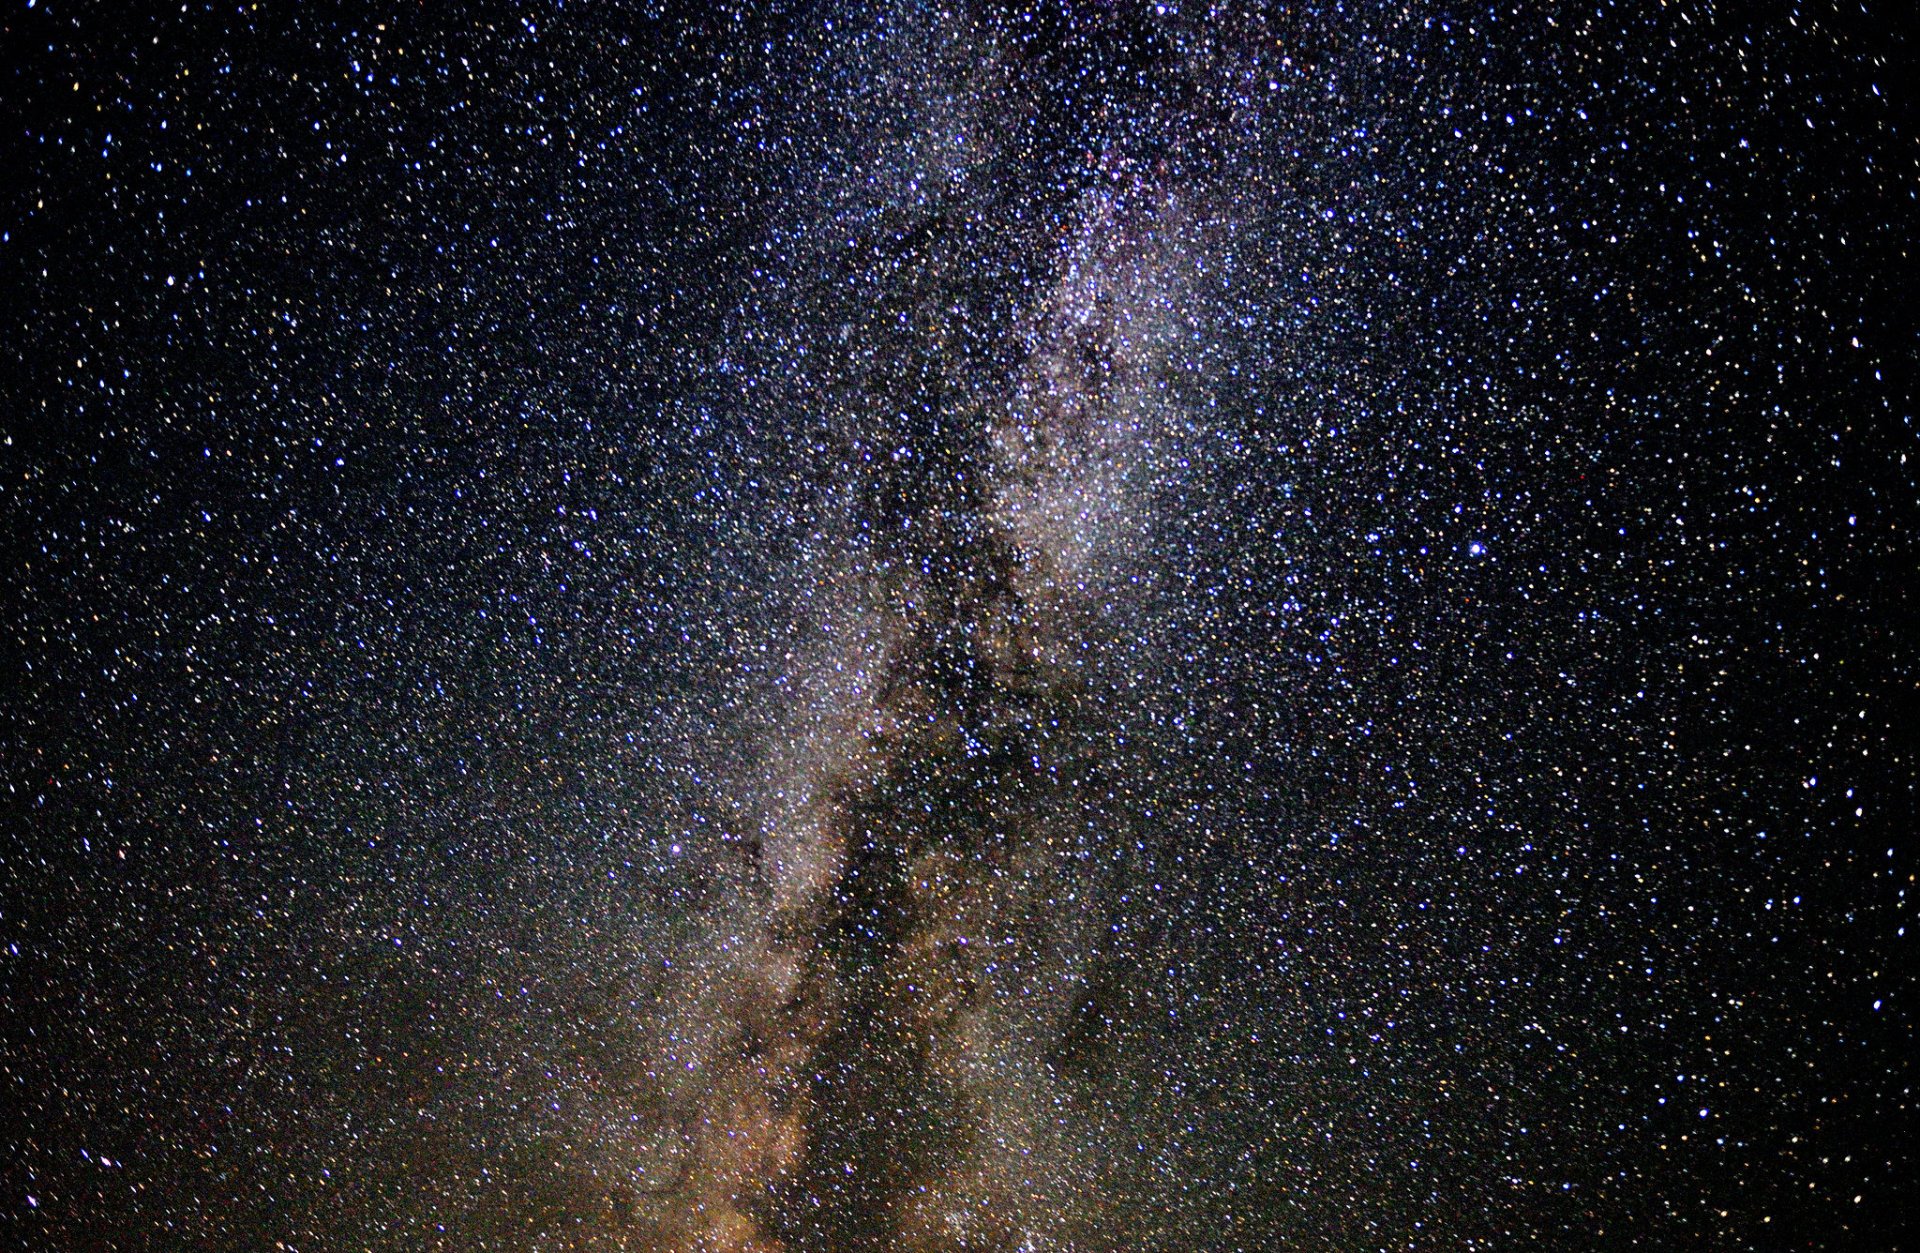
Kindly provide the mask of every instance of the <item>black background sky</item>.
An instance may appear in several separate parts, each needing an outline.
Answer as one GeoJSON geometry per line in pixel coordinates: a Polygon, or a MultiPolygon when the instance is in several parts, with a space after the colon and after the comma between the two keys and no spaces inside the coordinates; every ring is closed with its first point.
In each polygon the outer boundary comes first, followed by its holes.
{"type": "Polygon", "coordinates": [[[1914,424],[1915,64],[1897,5],[1103,6],[194,5],[104,9],[46,0],[0,18],[0,606],[0,1230],[39,1248],[1114,1248],[1902,1248],[1914,1142],[1916,578],[1920,435],[1914,424]],[[798,923],[765,903],[741,858],[779,880],[791,779],[827,798],[833,881],[798,923]],[[767,1178],[725,1160],[767,1030],[792,1041],[791,1089],[766,1098],[804,1146],[767,1178]],[[986,916],[1006,924],[1012,974],[955,955],[961,1008],[938,1020],[912,963],[986,916]],[[796,765],[805,731],[872,714],[862,765],[796,765]],[[756,1003],[785,951],[803,954],[811,1027],[756,1003]],[[1092,573],[1056,579],[1086,537],[1019,505],[1055,489],[1084,504],[1092,573]],[[913,868],[946,849],[960,906],[911,903],[913,868]],[[1016,427],[1066,451],[1039,469],[994,441],[1016,427]],[[878,692],[832,687],[876,639],[878,692]],[[1034,1177],[1002,1178],[1006,1109],[1034,1177]],[[715,1080],[663,1080],[684,1047],[715,1080]],[[929,1194],[964,1216],[911,1226],[929,1194]],[[986,1035],[978,1073],[940,1070],[986,1035]],[[1119,446],[1075,443],[1114,413],[1119,446]]]}

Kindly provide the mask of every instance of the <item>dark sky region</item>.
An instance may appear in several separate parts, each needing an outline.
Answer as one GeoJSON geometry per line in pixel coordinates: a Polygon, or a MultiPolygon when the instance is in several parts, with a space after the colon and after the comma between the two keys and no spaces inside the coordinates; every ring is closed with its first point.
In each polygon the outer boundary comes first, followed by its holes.
{"type": "Polygon", "coordinates": [[[1914,1248],[1916,820],[1920,446],[1915,420],[1916,63],[1900,3],[1144,4],[173,3],[153,7],[10,0],[0,43],[0,1244],[39,1250],[636,1250],[663,1253],[1914,1248]]]}

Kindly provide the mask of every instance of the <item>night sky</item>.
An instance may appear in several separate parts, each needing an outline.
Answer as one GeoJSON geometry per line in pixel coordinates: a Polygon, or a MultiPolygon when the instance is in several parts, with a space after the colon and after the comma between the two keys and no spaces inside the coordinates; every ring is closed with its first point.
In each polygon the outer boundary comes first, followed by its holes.
{"type": "Polygon", "coordinates": [[[634,1250],[667,1253],[1902,1248],[1920,1162],[1915,935],[1920,926],[1920,429],[1915,420],[1919,74],[1902,4],[1105,4],[178,3],[154,8],[8,0],[0,58],[0,1244],[56,1250],[634,1250]]]}

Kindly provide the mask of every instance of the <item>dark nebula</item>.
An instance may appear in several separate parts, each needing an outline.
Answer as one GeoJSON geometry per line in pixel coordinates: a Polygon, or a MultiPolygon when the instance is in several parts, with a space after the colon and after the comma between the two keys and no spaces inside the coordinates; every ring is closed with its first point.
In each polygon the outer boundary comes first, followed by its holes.
{"type": "Polygon", "coordinates": [[[1904,1247],[1915,1154],[1916,719],[1920,717],[1920,433],[1913,422],[1917,71],[1897,5],[1479,7],[1154,3],[672,6],[629,3],[97,6],[37,0],[1,18],[4,640],[0,735],[0,1240],[45,1250],[651,1250],[666,1253],[1904,1247]]]}

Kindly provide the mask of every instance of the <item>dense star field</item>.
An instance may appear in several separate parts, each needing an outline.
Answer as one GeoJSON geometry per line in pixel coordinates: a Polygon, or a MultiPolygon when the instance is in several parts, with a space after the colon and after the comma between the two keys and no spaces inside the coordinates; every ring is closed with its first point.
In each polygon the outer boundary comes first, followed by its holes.
{"type": "Polygon", "coordinates": [[[1902,1248],[1915,1173],[1920,451],[1915,415],[1916,66],[1901,4],[1055,4],[198,4],[153,9],[16,0],[0,20],[0,612],[0,1242],[61,1250],[1174,1251],[1902,1248]]]}

